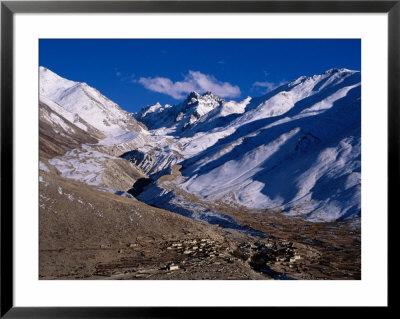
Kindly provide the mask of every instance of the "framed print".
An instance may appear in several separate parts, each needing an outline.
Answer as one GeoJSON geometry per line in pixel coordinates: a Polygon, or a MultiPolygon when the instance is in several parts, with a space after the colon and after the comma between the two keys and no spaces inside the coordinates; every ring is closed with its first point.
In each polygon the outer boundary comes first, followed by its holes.
{"type": "Polygon", "coordinates": [[[222,313],[226,307],[288,307],[297,311],[315,306],[389,307],[388,229],[390,212],[396,211],[395,190],[398,186],[399,138],[399,26],[400,4],[396,1],[195,1],[2,1],[1,6],[1,315],[7,317],[188,317],[193,311],[222,313]]]}

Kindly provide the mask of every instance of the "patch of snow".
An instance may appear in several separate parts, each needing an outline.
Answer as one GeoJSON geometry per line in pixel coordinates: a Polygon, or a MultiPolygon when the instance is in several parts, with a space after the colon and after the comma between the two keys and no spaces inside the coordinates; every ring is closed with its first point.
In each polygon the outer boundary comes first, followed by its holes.
{"type": "Polygon", "coordinates": [[[46,182],[42,176],[39,176],[39,182],[44,184],[44,186],[48,186],[50,184],[46,182]]]}
{"type": "Polygon", "coordinates": [[[50,171],[46,164],[40,161],[39,162],[39,169],[44,171],[46,172],[50,172],[50,171]]]}
{"type": "Polygon", "coordinates": [[[102,174],[105,168],[104,165],[106,160],[112,158],[112,156],[94,150],[86,146],[87,148],[83,150],[75,149],[69,151],[63,156],[57,157],[49,160],[49,163],[56,167],[63,177],[83,182],[89,185],[102,185],[102,174]]]}

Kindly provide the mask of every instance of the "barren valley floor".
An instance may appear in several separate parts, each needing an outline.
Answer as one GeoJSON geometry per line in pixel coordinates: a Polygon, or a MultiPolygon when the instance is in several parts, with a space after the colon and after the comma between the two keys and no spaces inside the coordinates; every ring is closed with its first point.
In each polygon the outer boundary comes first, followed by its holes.
{"type": "Polygon", "coordinates": [[[360,219],[338,222],[312,223],[299,218],[287,217],[278,212],[243,211],[219,207],[219,211],[231,216],[242,226],[258,231],[258,235],[250,235],[231,228],[226,228],[191,219],[132,199],[100,191],[87,185],[60,177],[54,168],[50,172],[42,173],[43,179],[40,183],[40,226],[39,279],[128,279],[143,280],[216,279],[220,280],[267,279],[361,279],[360,219]]]}

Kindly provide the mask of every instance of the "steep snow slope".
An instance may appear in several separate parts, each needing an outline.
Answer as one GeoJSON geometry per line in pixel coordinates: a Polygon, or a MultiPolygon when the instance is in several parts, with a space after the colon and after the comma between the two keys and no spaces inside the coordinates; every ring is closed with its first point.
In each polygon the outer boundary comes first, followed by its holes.
{"type": "MultiPolygon", "coordinates": [[[[302,214],[311,220],[332,220],[346,218],[360,215],[361,133],[361,72],[344,69],[332,69],[322,74],[309,77],[302,77],[277,89],[262,97],[253,99],[248,98],[239,103],[223,101],[201,116],[183,131],[173,130],[176,137],[176,146],[179,142],[180,154],[186,159],[178,163],[183,165],[182,175],[187,179],[179,185],[186,191],[212,201],[219,199],[224,201],[259,209],[282,209],[289,214],[302,214]]],[[[169,121],[161,120],[153,127],[166,126],[155,131],[164,133],[182,125],[183,117],[169,121]]],[[[168,109],[173,114],[175,106],[168,109]]]]}
{"type": "MultiPolygon", "coordinates": [[[[39,104],[44,105],[50,109],[49,111],[54,115],[46,116],[45,114],[41,114],[41,118],[46,118],[49,122],[57,125],[55,122],[57,121],[56,117],[61,117],[65,119],[69,122],[78,127],[92,136],[96,138],[100,138],[100,139],[105,137],[104,133],[94,127],[81,118],[78,113],[73,113],[68,111],[53,101],[44,96],[40,96],[39,104]]],[[[43,107],[41,107],[39,111],[43,111],[43,107]]]]}
{"type": "Polygon", "coordinates": [[[57,170],[62,177],[81,182],[101,188],[105,191],[125,195],[124,191],[130,189],[137,179],[147,177],[133,165],[118,157],[127,151],[153,141],[143,124],[139,123],[128,113],[102,95],[96,90],[84,84],[67,80],[60,77],[46,68],[40,67],[40,97],[39,101],[40,145],[40,157],[57,170]]]}
{"type": "MultiPolygon", "coordinates": [[[[118,105],[108,99],[95,89],[89,86],[85,83],[76,82],[64,79],[46,68],[40,66],[40,100],[47,104],[57,112],[62,112],[63,116],[74,122],[80,117],[93,127],[101,132],[106,136],[116,136],[127,133],[125,131],[133,131],[140,132],[144,131],[140,124],[127,112],[123,111],[118,105]]],[[[79,124],[82,129],[88,130],[87,126],[79,124]]]]}
{"type": "Polygon", "coordinates": [[[45,103],[41,102],[39,104],[39,144],[40,156],[43,158],[51,158],[55,156],[65,154],[69,149],[78,147],[85,143],[91,143],[93,144],[98,142],[97,135],[81,129],[77,124],[82,124],[86,122],[73,123],[63,116],[63,112],[57,113],[45,103]]]}

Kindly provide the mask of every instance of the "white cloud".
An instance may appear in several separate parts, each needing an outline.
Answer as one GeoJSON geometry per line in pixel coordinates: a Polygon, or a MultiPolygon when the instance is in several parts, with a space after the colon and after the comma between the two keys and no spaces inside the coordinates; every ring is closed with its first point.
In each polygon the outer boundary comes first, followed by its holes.
{"type": "Polygon", "coordinates": [[[202,93],[209,91],[221,97],[239,97],[241,94],[240,88],[229,83],[218,81],[214,76],[205,74],[198,71],[190,71],[184,76],[184,80],[175,82],[171,81],[169,78],[157,77],[152,78],[150,77],[141,77],[138,82],[148,89],[152,91],[169,95],[176,99],[183,99],[189,92],[195,91],[202,93]]]}

